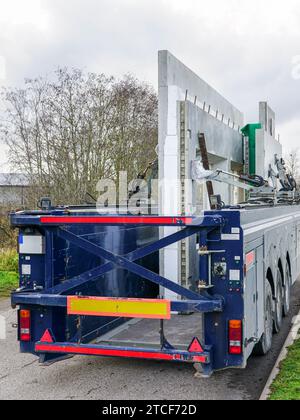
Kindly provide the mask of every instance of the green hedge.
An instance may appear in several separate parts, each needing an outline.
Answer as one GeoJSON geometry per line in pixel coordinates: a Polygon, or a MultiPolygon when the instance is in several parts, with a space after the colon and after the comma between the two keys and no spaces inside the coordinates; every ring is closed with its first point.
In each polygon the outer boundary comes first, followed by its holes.
{"type": "Polygon", "coordinates": [[[295,342],[295,344],[290,347],[288,353],[288,357],[282,362],[281,366],[280,373],[273,384],[271,388],[272,392],[270,400],[300,400],[300,339],[295,342]]]}
{"type": "Polygon", "coordinates": [[[3,249],[5,250],[0,250],[0,271],[13,272],[17,273],[18,271],[18,254],[16,250],[10,249],[3,249]]]}
{"type": "Polygon", "coordinates": [[[10,295],[11,291],[17,288],[18,287],[18,283],[19,277],[18,279],[18,274],[14,272],[10,272],[0,271],[0,297],[7,297],[10,295]]]}
{"type": "Polygon", "coordinates": [[[8,297],[12,291],[18,287],[18,255],[16,250],[10,249],[2,249],[0,252],[0,297],[8,297]]]}

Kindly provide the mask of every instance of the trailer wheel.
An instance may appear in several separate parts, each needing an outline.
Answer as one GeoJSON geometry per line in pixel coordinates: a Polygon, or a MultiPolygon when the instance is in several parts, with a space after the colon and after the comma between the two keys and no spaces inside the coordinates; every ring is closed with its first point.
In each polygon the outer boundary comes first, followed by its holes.
{"type": "Polygon", "coordinates": [[[279,333],[281,329],[283,321],[283,313],[284,299],[283,280],[281,272],[279,268],[279,266],[277,270],[276,292],[276,298],[274,299],[275,303],[274,322],[274,331],[275,333],[279,333]]]}
{"type": "Polygon", "coordinates": [[[266,280],[265,303],[265,316],[264,333],[259,343],[255,346],[254,350],[254,354],[258,356],[263,356],[267,354],[271,350],[272,346],[273,338],[273,308],[272,310],[273,304],[273,298],[271,286],[268,280],[266,280]]]}
{"type": "Polygon", "coordinates": [[[285,278],[286,278],[284,290],[284,298],[283,311],[283,315],[286,317],[288,314],[290,310],[291,296],[291,291],[292,279],[290,267],[287,261],[286,264],[286,273],[285,278]]]}

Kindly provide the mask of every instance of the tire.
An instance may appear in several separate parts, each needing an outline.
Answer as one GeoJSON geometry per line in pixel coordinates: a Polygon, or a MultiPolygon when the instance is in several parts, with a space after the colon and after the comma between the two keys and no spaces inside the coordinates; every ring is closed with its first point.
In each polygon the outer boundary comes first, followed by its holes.
{"type": "Polygon", "coordinates": [[[291,304],[291,295],[292,277],[290,267],[288,261],[286,263],[286,267],[285,282],[284,291],[283,296],[284,294],[283,303],[283,314],[285,318],[289,313],[291,304]]]}
{"type": "Polygon", "coordinates": [[[276,297],[274,300],[275,305],[274,316],[274,333],[279,333],[281,329],[283,322],[283,315],[284,295],[283,280],[281,272],[279,268],[279,266],[277,270],[276,289],[276,297]]]}
{"type": "Polygon", "coordinates": [[[263,356],[269,353],[272,347],[273,337],[273,298],[271,286],[268,280],[266,280],[265,297],[265,322],[264,333],[259,343],[255,346],[254,350],[254,354],[258,356],[263,356]]]}

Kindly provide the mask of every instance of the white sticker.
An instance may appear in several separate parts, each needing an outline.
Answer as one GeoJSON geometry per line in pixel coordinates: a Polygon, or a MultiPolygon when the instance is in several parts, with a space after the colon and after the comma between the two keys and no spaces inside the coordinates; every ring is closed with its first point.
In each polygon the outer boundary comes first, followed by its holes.
{"type": "Polygon", "coordinates": [[[240,270],[230,270],[230,281],[240,281],[240,270]]]}
{"type": "Polygon", "coordinates": [[[240,228],[232,228],[231,233],[234,234],[240,234],[240,228]]]}
{"type": "Polygon", "coordinates": [[[23,264],[22,267],[22,275],[31,275],[31,265],[27,265],[23,264]]]}
{"type": "Polygon", "coordinates": [[[240,239],[240,234],[222,234],[221,237],[222,240],[227,241],[239,241],[240,239]]]}

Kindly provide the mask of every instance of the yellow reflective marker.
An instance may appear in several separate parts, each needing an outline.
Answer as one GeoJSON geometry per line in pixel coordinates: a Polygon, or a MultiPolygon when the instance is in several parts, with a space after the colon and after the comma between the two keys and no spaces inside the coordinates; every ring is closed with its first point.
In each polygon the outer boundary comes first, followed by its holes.
{"type": "Polygon", "coordinates": [[[152,319],[160,319],[171,320],[171,302],[167,300],[137,299],[100,298],[94,297],[87,297],[69,296],[67,299],[67,311],[68,315],[98,316],[117,317],[131,318],[152,319]]]}

